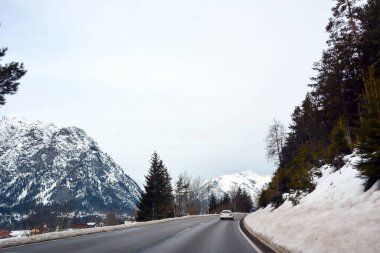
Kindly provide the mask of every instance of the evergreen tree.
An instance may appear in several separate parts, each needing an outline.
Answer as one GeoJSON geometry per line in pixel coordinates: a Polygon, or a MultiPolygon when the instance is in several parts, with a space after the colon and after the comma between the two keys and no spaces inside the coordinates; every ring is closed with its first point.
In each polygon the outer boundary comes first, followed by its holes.
{"type": "Polygon", "coordinates": [[[359,140],[358,148],[362,155],[362,160],[358,167],[358,168],[361,173],[362,177],[366,179],[365,188],[367,191],[376,181],[380,180],[380,65],[380,57],[379,60],[372,65],[369,69],[370,74],[366,81],[367,90],[369,95],[365,95],[364,105],[365,111],[363,118],[362,128],[358,130],[359,140]]]}
{"type": "Polygon", "coordinates": [[[171,178],[165,165],[164,165],[162,160],[160,160],[159,164],[160,170],[161,168],[161,173],[163,180],[159,182],[159,191],[158,189],[157,194],[159,197],[160,203],[158,206],[158,216],[156,216],[160,219],[165,218],[172,217],[174,216],[173,203],[174,196],[173,195],[173,191],[171,183],[171,178]]]}
{"type": "MultiPolygon", "coordinates": [[[[367,68],[374,65],[380,56],[380,14],[379,16],[380,8],[380,1],[376,0],[368,0],[366,5],[364,5],[363,10],[359,16],[362,29],[362,38],[360,41],[360,50],[362,53],[362,65],[367,68]]],[[[378,65],[377,68],[380,68],[378,65]]]]}
{"type": "Polygon", "coordinates": [[[244,190],[243,191],[240,198],[240,212],[251,212],[253,209],[253,203],[251,198],[248,193],[244,190]]]}
{"type": "MultiPolygon", "coordinates": [[[[18,89],[19,84],[18,80],[23,76],[25,75],[26,71],[22,63],[15,62],[11,62],[4,65],[0,64],[0,105],[4,105],[6,101],[5,99],[5,95],[11,95],[16,93],[18,89]]],[[[1,62],[1,58],[5,56],[7,49],[8,48],[0,48],[0,60],[1,62]]]]}
{"type": "Polygon", "coordinates": [[[341,157],[357,147],[364,158],[358,167],[362,177],[366,178],[365,188],[369,189],[380,177],[380,83],[380,0],[369,0],[364,4],[356,0],[335,0],[335,5],[332,9],[332,15],[326,28],[329,35],[327,43],[327,48],[323,53],[320,61],[314,64],[314,69],[317,73],[310,84],[311,92],[307,94],[301,105],[296,107],[292,115],[292,123],[280,156],[282,160],[267,188],[259,196],[259,206],[265,206],[272,202],[276,207],[283,202],[282,194],[291,191],[311,192],[314,188],[312,181],[312,167],[319,166],[325,163],[333,163],[337,168],[342,165],[341,157]]]}
{"type": "Polygon", "coordinates": [[[216,211],[217,205],[217,199],[214,193],[212,191],[211,194],[209,198],[209,213],[212,213],[216,211]]]}
{"type": "Polygon", "coordinates": [[[160,158],[155,151],[151,158],[151,164],[150,169],[146,178],[145,188],[145,192],[141,195],[137,213],[137,220],[142,221],[153,220],[171,217],[174,215],[173,210],[173,199],[171,183],[171,179],[168,173],[167,169],[160,158]]]}
{"type": "Polygon", "coordinates": [[[332,162],[336,169],[340,168],[343,164],[343,161],[340,160],[341,156],[347,154],[351,152],[351,150],[348,145],[346,139],[347,139],[345,133],[342,119],[339,119],[337,123],[335,125],[331,133],[331,143],[328,148],[327,151],[326,155],[326,159],[328,162],[332,162]]]}
{"type": "Polygon", "coordinates": [[[241,205],[242,195],[242,191],[241,187],[238,187],[238,188],[235,195],[232,200],[233,211],[237,212],[241,211],[241,205]]]}
{"type": "Polygon", "coordinates": [[[230,196],[226,193],[224,193],[222,198],[221,203],[223,206],[223,208],[229,208],[230,206],[231,201],[230,196]]]}
{"type": "Polygon", "coordinates": [[[359,143],[358,147],[364,158],[358,167],[361,174],[366,180],[365,189],[369,189],[378,180],[380,180],[380,14],[380,1],[376,0],[368,0],[367,4],[364,6],[363,11],[360,16],[363,32],[363,36],[361,45],[363,54],[362,61],[363,65],[367,67],[367,74],[365,82],[365,88],[366,92],[362,100],[363,117],[362,122],[362,128],[360,128],[358,132],[359,138],[359,143]]]}

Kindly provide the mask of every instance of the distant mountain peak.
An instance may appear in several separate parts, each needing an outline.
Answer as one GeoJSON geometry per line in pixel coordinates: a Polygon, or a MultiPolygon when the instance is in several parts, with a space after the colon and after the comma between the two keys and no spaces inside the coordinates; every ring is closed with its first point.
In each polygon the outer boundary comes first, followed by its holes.
{"type": "Polygon", "coordinates": [[[204,186],[210,189],[210,191],[214,193],[218,198],[222,197],[224,193],[228,193],[235,190],[239,187],[247,192],[251,197],[254,203],[256,202],[258,195],[264,186],[265,187],[270,182],[271,176],[262,176],[252,170],[243,171],[238,173],[223,175],[219,177],[207,180],[204,182],[204,186]]]}

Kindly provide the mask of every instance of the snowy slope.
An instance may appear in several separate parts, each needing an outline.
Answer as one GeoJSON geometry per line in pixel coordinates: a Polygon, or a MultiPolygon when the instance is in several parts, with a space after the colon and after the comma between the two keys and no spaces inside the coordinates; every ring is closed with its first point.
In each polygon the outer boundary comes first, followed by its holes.
{"type": "Polygon", "coordinates": [[[315,179],[317,184],[314,191],[300,199],[300,203],[294,207],[288,200],[277,209],[269,207],[257,211],[247,216],[245,221],[253,233],[276,246],[284,248],[292,252],[380,252],[380,182],[367,192],[363,192],[363,179],[359,178],[355,165],[359,159],[356,155],[345,156],[345,164],[340,170],[336,171],[331,167],[326,165],[320,168],[323,176],[315,179]]]}
{"type": "Polygon", "coordinates": [[[61,128],[51,124],[46,124],[38,121],[30,123],[18,118],[9,118],[3,117],[0,122],[0,213],[9,210],[21,212],[26,212],[34,202],[46,205],[58,204],[65,205],[69,204],[77,210],[94,211],[102,211],[115,208],[125,211],[131,210],[135,208],[141,190],[137,184],[105,153],[99,148],[98,144],[81,129],[74,127],[61,128]]]}
{"type": "Polygon", "coordinates": [[[239,187],[247,192],[251,197],[255,204],[257,197],[261,190],[270,180],[271,176],[262,176],[250,170],[246,171],[229,175],[224,175],[220,177],[208,180],[204,182],[204,189],[210,188],[210,192],[214,192],[214,193],[218,198],[222,197],[224,193],[228,193],[231,191],[235,190],[239,187]]]}

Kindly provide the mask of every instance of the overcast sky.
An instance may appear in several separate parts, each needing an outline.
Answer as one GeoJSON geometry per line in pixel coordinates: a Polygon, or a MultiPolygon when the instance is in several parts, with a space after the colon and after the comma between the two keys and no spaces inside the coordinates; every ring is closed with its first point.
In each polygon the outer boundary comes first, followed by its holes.
{"type": "Polygon", "coordinates": [[[300,103],[308,89],[309,78],[313,75],[312,64],[320,58],[327,36],[324,30],[333,2],[329,0],[308,1],[302,0],[272,1],[236,0],[147,1],[143,0],[119,1],[72,0],[60,1],[0,0],[0,46],[10,48],[3,63],[12,60],[23,61],[29,73],[22,79],[18,94],[6,97],[8,103],[0,108],[0,116],[21,116],[31,121],[38,120],[54,123],[59,126],[76,126],[83,129],[133,178],[141,185],[144,181],[143,175],[148,172],[150,155],[156,150],[164,161],[173,177],[186,170],[191,175],[208,178],[252,169],[260,174],[272,174],[275,167],[266,161],[264,137],[274,117],[288,126],[293,108],[300,103]]]}

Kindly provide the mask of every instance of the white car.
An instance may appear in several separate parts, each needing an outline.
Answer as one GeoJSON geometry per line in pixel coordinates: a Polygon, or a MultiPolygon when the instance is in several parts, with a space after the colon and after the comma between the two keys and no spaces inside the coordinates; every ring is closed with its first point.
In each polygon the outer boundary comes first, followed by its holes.
{"type": "Polygon", "coordinates": [[[223,210],[220,215],[220,220],[226,219],[230,219],[232,220],[234,219],[233,214],[231,210],[223,210]]]}

